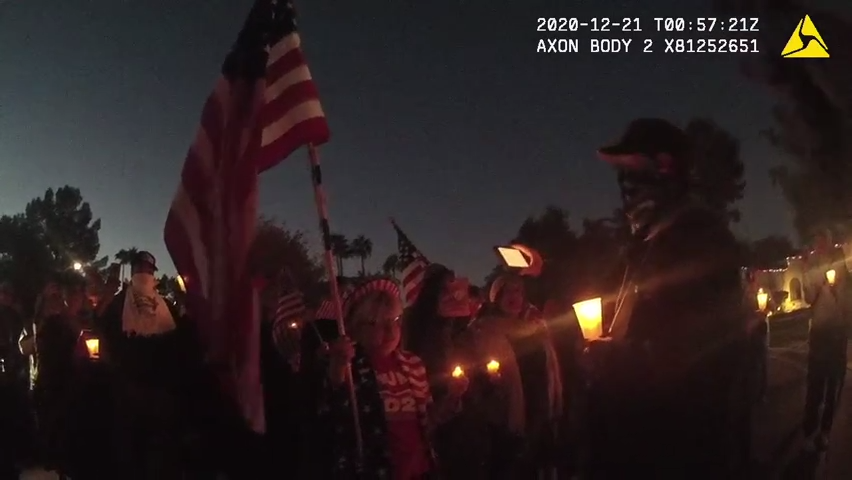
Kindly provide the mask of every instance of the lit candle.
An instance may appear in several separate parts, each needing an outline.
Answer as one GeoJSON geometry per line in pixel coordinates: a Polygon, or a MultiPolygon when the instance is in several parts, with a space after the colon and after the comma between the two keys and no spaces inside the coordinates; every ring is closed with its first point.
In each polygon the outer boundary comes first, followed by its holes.
{"type": "Polygon", "coordinates": [[[455,378],[460,378],[464,376],[464,372],[461,366],[455,366],[455,367],[452,372],[452,377],[455,378]]]}
{"type": "Polygon", "coordinates": [[[599,297],[575,303],[573,307],[580,327],[585,340],[594,340],[602,337],[602,299],[599,297]]]}
{"type": "Polygon", "coordinates": [[[99,358],[99,338],[89,338],[85,340],[85,344],[88,352],[89,358],[95,359],[99,358]]]}
{"type": "Polygon", "coordinates": [[[296,322],[292,322],[289,324],[289,328],[293,329],[297,329],[298,327],[298,323],[296,322]]]}
{"type": "Polygon", "coordinates": [[[836,271],[833,269],[829,269],[825,274],[827,280],[829,284],[830,285],[834,285],[836,280],[836,271]]]}
{"type": "Polygon", "coordinates": [[[765,311],[767,307],[768,301],[768,294],[761,287],[757,294],[757,299],[758,307],[759,311],[765,311]]]}
{"type": "Polygon", "coordinates": [[[492,359],[486,366],[488,373],[493,375],[499,373],[500,369],[500,363],[497,361],[492,359]]]}

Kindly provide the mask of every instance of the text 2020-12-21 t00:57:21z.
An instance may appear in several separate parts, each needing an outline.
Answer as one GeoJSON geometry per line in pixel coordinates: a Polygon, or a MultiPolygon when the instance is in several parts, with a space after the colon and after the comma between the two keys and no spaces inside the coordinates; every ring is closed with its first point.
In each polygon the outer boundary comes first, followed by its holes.
{"type": "Polygon", "coordinates": [[[686,18],[682,17],[656,17],[649,19],[643,19],[636,17],[624,17],[620,18],[598,17],[581,18],[573,17],[538,17],[536,21],[536,31],[553,33],[566,32],[602,32],[623,33],[642,32],[645,26],[657,32],[685,32],[754,33],[759,31],[760,19],[756,17],[729,17],[725,18],[707,17],[686,18]]]}

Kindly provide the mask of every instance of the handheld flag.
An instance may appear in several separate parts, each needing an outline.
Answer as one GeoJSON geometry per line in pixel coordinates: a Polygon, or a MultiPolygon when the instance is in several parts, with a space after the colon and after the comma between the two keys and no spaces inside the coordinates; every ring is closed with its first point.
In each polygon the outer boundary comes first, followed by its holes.
{"type": "Polygon", "coordinates": [[[402,295],[407,305],[413,304],[419,294],[429,262],[426,258],[416,247],[396,223],[392,218],[391,223],[397,234],[398,240],[398,254],[400,266],[402,273],[402,295]]]}

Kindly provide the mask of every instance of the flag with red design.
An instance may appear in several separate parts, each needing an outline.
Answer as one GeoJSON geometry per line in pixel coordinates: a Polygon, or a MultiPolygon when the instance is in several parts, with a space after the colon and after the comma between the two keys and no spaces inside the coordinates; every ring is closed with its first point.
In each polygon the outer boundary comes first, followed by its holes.
{"type": "Polygon", "coordinates": [[[311,143],[317,145],[328,141],[329,131],[313,81],[302,54],[292,4],[284,1],[257,0],[222,67],[221,76],[203,107],[200,126],[183,165],[179,187],[168,214],[164,231],[165,243],[178,272],[186,281],[188,314],[197,324],[208,362],[217,372],[225,391],[255,431],[264,431],[263,407],[259,368],[259,313],[256,295],[247,266],[249,247],[253,241],[258,213],[258,174],[275,165],[301,146],[311,143]]]}

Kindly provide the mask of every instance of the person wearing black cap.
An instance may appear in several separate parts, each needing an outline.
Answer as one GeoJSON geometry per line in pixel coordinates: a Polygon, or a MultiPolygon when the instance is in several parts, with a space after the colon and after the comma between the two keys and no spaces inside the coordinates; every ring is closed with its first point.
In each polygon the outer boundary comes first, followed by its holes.
{"type": "Polygon", "coordinates": [[[131,262],[131,282],[112,298],[98,322],[102,338],[102,354],[111,367],[114,386],[113,402],[115,463],[112,467],[120,473],[121,478],[172,478],[180,468],[180,412],[182,385],[187,382],[186,367],[192,363],[188,357],[192,352],[184,330],[176,328],[179,317],[172,307],[156,292],[156,259],[150,252],[140,251],[131,262]]]}
{"type": "Polygon", "coordinates": [[[738,402],[747,360],[746,314],[740,277],[740,249],[725,220],[691,197],[690,141],[682,130],[662,119],[639,119],[630,124],[620,143],[599,150],[599,156],[616,169],[623,207],[632,235],[625,257],[626,268],[616,283],[614,317],[604,338],[589,343],[585,352],[590,377],[588,478],[731,478],[735,453],[734,439],[744,434],[748,416],[738,402]]]}

